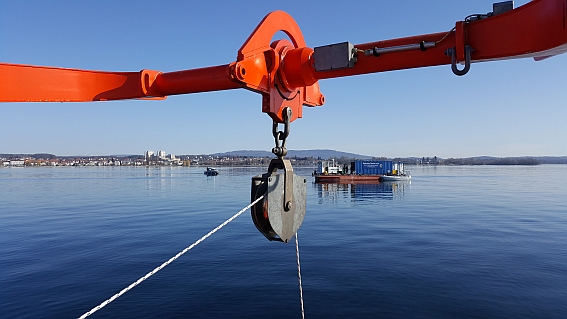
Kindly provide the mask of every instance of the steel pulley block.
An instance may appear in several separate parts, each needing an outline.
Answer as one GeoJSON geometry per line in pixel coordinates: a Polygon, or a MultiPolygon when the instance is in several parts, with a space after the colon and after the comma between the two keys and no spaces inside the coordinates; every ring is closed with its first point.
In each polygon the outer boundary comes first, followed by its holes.
{"type": "Polygon", "coordinates": [[[258,230],[269,240],[282,241],[286,243],[294,236],[301,225],[305,216],[306,206],[306,179],[294,174],[289,161],[284,159],[274,159],[270,165],[269,173],[252,177],[251,201],[254,201],[264,194],[264,198],[252,207],[251,212],[253,221],[258,230]],[[284,172],[280,173],[276,172],[277,168],[284,168],[284,172]]]}

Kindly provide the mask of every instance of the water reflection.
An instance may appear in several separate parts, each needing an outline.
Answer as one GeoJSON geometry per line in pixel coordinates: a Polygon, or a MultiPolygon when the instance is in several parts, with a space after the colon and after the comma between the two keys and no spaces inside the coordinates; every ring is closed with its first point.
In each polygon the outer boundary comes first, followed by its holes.
{"type": "Polygon", "coordinates": [[[148,166],[144,168],[145,170],[145,179],[146,189],[151,189],[170,190],[178,186],[182,186],[183,180],[193,173],[188,169],[184,167],[157,166],[148,166]]]}
{"type": "Polygon", "coordinates": [[[335,204],[346,199],[352,202],[372,202],[378,200],[402,200],[406,192],[411,188],[411,181],[402,181],[398,182],[366,183],[355,184],[329,183],[313,183],[314,187],[317,191],[318,201],[319,204],[335,204]]]}

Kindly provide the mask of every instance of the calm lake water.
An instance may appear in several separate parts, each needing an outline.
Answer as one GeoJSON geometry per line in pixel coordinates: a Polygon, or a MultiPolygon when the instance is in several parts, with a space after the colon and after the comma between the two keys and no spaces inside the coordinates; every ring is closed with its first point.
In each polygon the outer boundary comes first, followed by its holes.
{"type": "MultiPolygon", "coordinates": [[[[413,181],[372,185],[315,185],[311,176],[312,168],[296,168],[296,173],[307,178],[307,213],[299,234],[299,239],[306,318],[567,318],[567,165],[542,165],[531,167],[501,166],[411,167],[413,181]]],[[[203,176],[204,168],[63,167],[59,168],[0,168],[0,318],[76,318],[124,288],[186,247],[247,205],[249,201],[251,177],[264,172],[265,168],[221,168],[219,177],[203,176]]],[[[254,227],[248,211],[167,267],[89,318],[257,318],[301,318],[294,243],[269,242],[254,227]]]]}

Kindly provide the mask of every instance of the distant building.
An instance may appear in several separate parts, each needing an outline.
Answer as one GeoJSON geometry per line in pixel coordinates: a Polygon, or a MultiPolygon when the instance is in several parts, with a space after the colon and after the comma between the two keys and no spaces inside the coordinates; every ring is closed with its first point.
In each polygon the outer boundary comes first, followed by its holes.
{"type": "Polygon", "coordinates": [[[157,157],[160,159],[166,159],[166,152],[162,150],[159,150],[157,153],[157,157]]]}
{"type": "Polygon", "coordinates": [[[154,151],[145,151],[144,155],[146,159],[147,160],[151,159],[154,155],[154,151]]]}
{"type": "Polygon", "coordinates": [[[9,166],[24,166],[25,161],[23,160],[13,160],[9,161],[9,166]]]}

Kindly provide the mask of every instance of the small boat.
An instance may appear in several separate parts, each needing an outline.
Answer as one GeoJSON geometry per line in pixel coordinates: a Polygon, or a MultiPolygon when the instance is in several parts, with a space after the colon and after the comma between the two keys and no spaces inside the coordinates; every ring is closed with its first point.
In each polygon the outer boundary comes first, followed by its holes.
{"type": "Polygon", "coordinates": [[[205,172],[204,173],[205,175],[210,176],[217,176],[219,174],[217,170],[214,168],[207,167],[205,172]]]}
{"type": "Polygon", "coordinates": [[[407,174],[409,175],[403,174],[405,175],[382,175],[380,178],[380,180],[385,182],[390,181],[407,181],[411,180],[411,175],[407,174]]]}
{"type": "Polygon", "coordinates": [[[409,171],[404,170],[404,164],[400,162],[396,163],[392,163],[392,170],[387,172],[387,173],[380,176],[380,181],[383,182],[407,181],[411,181],[411,176],[409,171]]]}

